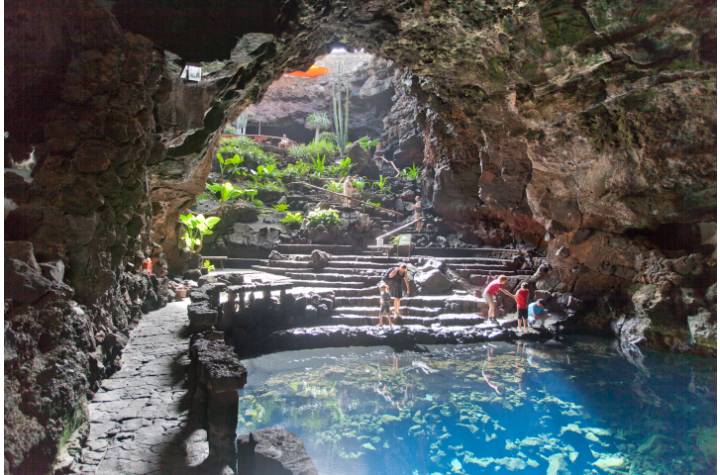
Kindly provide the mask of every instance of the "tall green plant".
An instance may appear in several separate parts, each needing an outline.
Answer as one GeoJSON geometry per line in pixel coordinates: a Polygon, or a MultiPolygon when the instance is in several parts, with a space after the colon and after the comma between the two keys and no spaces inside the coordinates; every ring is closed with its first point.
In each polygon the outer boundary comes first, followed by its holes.
{"type": "Polygon", "coordinates": [[[412,181],[416,181],[418,179],[419,175],[419,171],[415,164],[414,163],[409,167],[405,168],[401,171],[401,175],[404,179],[412,181]]]}
{"type": "Polygon", "coordinates": [[[320,138],[320,131],[329,129],[331,125],[330,120],[326,113],[322,112],[313,112],[306,117],[305,124],[305,128],[311,130],[315,129],[315,134],[314,141],[318,141],[320,138]]]}
{"type": "Polygon", "coordinates": [[[350,98],[351,90],[347,84],[342,83],[338,80],[333,82],[332,87],[333,122],[337,145],[341,154],[343,154],[347,143],[348,137],[349,112],[350,98]]]}
{"type": "Polygon", "coordinates": [[[179,215],[179,220],[183,227],[183,231],[180,237],[183,248],[190,252],[198,254],[201,251],[204,238],[213,235],[213,229],[220,221],[220,217],[206,217],[202,214],[196,214],[190,213],[179,215]]]}
{"type": "Polygon", "coordinates": [[[326,168],[325,164],[326,158],[324,155],[317,155],[311,162],[311,166],[314,174],[318,177],[323,176],[325,173],[326,168]]]}

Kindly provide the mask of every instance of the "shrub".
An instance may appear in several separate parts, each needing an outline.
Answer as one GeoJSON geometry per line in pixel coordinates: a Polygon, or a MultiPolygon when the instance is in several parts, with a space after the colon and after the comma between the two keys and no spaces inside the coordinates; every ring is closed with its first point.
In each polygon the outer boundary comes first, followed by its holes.
{"type": "Polygon", "coordinates": [[[299,228],[304,220],[302,213],[298,212],[288,212],[280,221],[280,223],[291,228],[299,228]]]}
{"type": "Polygon", "coordinates": [[[298,179],[305,177],[311,173],[312,169],[311,165],[303,160],[296,161],[298,162],[288,164],[283,171],[284,175],[298,179]]]}
{"type": "Polygon", "coordinates": [[[273,204],[272,208],[277,211],[280,212],[285,212],[288,210],[289,206],[287,203],[278,203],[274,205],[273,204]]]}
{"type": "Polygon", "coordinates": [[[322,225],[329,227],[338,226],[340,223],[340,215],[337,209],[317,209],[308,213],[308,227],[316,227],[322,225]]]}
{"type": "Polygon", "coordinates": [[[334,165],[331,168],[331,173],[341,177],[345,177],[349,175],[352,167],[352,159],[349,157],[345,157],[344,159],[340,160],[334,165]]]}
{"type": "Polygon", "coordinates": [[[372,183],[374,187],[378,189],[381,193],[387,193],[389,190],[389,185],[388,181],[386,177],[382,175],[380,175],[378,180],[372,183]]]}
{"type": "Polygon", "coordinates": [[[318,140],[323,141],[331,142],[331,143],[335,144],[337,137],[335,133],[333,132],[328,131],[324,131],[319,134],[319,136],[318,140]]]}
{"type": "Polygon", "coordinates": [[[221,139],[218,152],[224,156],[233,156],[237,154],[246,162],[250,162],[253,164],[261,164],[265,165],[275,163],[276,159],[274,155],[265,151],[260,145],[250,138],[245,136],[239,136],[237,137],[221,139]]]}
{"type": "Polygon", "coordinates": [[[211,261],[206,259],[206,260],[203,261],[202,266],[205,269],[209,272],[212,272],[216,270],[214,265],[213,265],[211,261]]]}
{"type": "Polygon", "coordinates": [[[337,181],[330,181],[324,185],[324,188],[330,191],[337,193],[342,193],[343,191],[343,186],[341,182],[337,181]]]}
{"type": "Polygon", "coordinates": [[[361,179],[357,179],[359,180],[354,180],[352,183],[354,188],[358,191],[361,192],[365,190],[366,182],[361,179]]]}
{"type": "Polygon", "coordinates": [[[312,159],[310,164],[313,172],[316,176],[324,176],[326,167],[325,166],[326,157],[323,155],[319,155],[312,159]]]}
{"type": "Polygon", "coordinates": [[[409,167],[405,168],[401,171],[401,175],[404,179],[412,181],[416,181],[418,179],[419,175],[419,171],[415,164],[414,163],[409,167]]]}
{"type": "Polygon", "coordinates": [[[362,149],[368,152],[378,146],[380,142],[379,139],[371,139],[367,136],[364,136],[359,139],[358,138],[358,143],[362,149]]]}
{"type": "Polygon", "coordinates": [[[299,144],[291,146],[288,150],[288,155],[292,158],[299,160],[310,160],[320,155],[327,156],[334,156],[337,152],[337,145],[327,140],[319,140],[306,144],[299,144]]]}

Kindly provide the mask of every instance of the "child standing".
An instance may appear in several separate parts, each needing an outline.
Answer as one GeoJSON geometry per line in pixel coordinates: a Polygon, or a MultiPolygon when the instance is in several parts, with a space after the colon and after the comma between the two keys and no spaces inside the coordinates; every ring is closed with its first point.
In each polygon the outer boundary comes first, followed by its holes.
{"type": "Polygon", "coordinates": [[[379,326],[383,325],[383,317],[386,317],[390,326],[392,326],[391,313],[390,309],[391,301],[391,296],[389,292],[389,286],[384,283],[380,287],[380,299],[379,326]]]}
{"type": "Polygon", "coordinates": [[[517,310],[518,324],[517,326],[518,330],[528,329],[528,308],[529,290],[529,286],[527,282],[523,281],[520,285],[520,287],[515,294],[515,298],[517,310]]]}

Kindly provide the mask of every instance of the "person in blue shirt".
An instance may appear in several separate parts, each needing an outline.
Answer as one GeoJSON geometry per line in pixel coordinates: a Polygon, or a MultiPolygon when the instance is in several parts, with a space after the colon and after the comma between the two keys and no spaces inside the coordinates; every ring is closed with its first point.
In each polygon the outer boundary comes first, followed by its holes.
{"type": "Polygon", "coordinates": [[[542,299],[538,299],[538,300],[530,304],[528,308],[528,320],[531,325],[537,320],[543,320],[547,315],[547,308],[545,307],[545,303],[542,299]]]}

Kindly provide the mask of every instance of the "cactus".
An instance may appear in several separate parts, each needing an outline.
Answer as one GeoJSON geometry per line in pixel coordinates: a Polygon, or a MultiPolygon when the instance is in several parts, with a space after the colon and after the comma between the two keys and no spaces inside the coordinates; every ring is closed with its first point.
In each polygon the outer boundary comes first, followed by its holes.
{"type": "Polygon", "coordinates": [[[348,138],[349,113],[350,97],[351,92],[348,85],[335,81],[332,86],[333,116],[333,123],[336,137],[336,142],[340,151],[341,157],[344,152],[348,138]]]}

